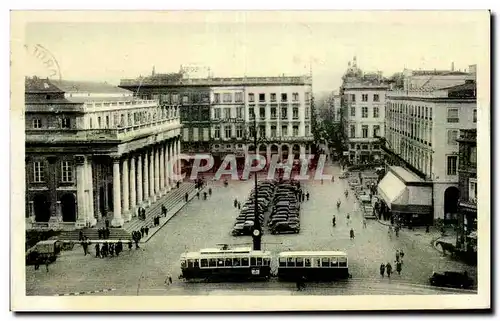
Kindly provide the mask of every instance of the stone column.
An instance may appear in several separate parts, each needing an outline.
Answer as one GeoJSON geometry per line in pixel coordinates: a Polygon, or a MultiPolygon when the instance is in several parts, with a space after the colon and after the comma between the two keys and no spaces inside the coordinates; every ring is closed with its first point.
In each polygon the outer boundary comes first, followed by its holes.
{"type": "Polygon", "coordinates": [[[135,163],[136,161],[135,156],[131,156],[130,161],[129,179],[130,189],[130,217],[135,216],[136,208],[137,197],[136,194],[136,176],[135,178],[136,172],[135,163]]]}
{"type": "Polygon", "coordinates": [[[86,183],[85,166],[85,156],[75,156],[76,172],[77,196],[77,227],[84,227],[87,220],[87,204],[85,194],[86,183]]]}
{"type": "Polygon", "coordinates": [[[143,177],[143,206],[147,207],[148,205],[149,207],[149,160],[148,153],[149,152],[145,151],[144,156],[143,177]]]}
{"type": "MultiPolygon", "coordinates": [[[[181,160],[178,158],[177,158],[176,163],[177,167],[178,175],[181,175],[182,171],[181,170],[181,160]]],[[[177,157],[180,155],[180,139],[177,139],[176,146],[176,153],[177,157]]]]}
{"type": "Polygon", "coordinates": [[[88,195],[87,193],[88,201],[88,213],[87,218],[90,225],[91,226],[95,226],[97,223],[97,219],[95,218],[94,211],[94,200],[93,179],[93,162],[92,160],[89,156],[87,159],[88,163],[87,168],[87,173],[88,195]]]}
{"type": "Polygon", "coordinates": [[[129,178],[128,159],[126,156],[123,160],[122,165],[122,174],[121,176],[123,181],[122,184],[122,191],[123,195],[122,196],[123,206],[122,210],[123,214],[123,218],[125,222],[126,222],[130,221],[131,217],[129,205],[129,178]]]}
{"type": "Polygon", "coordinates": [[[168,165],[169,160],[168,151],[168,142],[165,142],[164,145],[163,149],[164,157],[164,164],[163,162],[164,170],[164,180],[165,190],[166,192],[170,191],[169,174],[168,168],[169,164],[168,165]]]}
{"type": "Polygon", "coordinates": [[[165,174],[164,167],[165,163],[164,158],[164,150],[163,145],[160,145],[159,152],[159,178],[159,189],[160,195],[163,195],[165,191],[165,174]]]}
{"type": "Polygon", "coordinates": [[[175,184],[173,181],[173,174],[172,170],[173,164],[172,165],[173,155],[172,143],[170,140],[168,143],[168,161],[167,166],[169,186],[172,188],[175,184]]]}
{"type": "Polygon", "coordinates": [[[159,171],[160,167],[159,156],[160,154],[158,146],[153,147],[154,159],[154,177],[155,193],[155,197],[159,197],[160,195],[160,173],[159,171]]]}
{"type": "Polygon", "coordinates": [[[114,158],[113,161],[113,218],[111,222],[111,227],[119,227],[123,226],[124,221],[121,215],[121,197],[120,162],[120,158],[114,158]]]}
{"type": "Polygon", "coordinates": [[[149,158],[149,168],[148,166],[149,172],[149,198],[151,202],[155,202],[156,200],[154,186],[154,159],[155,157],[154,150],[151,149],[148,153],[150,153],[149,158]]]}
{"type": "MultiPolygon", "coordinates": [[[[142,160],[142,156],[140,153],[137,157],[137,181],[136,179],[137,185],[137,207],[142,206],[143,198],[143,179],[142,175],[143,171],[142,160]]],[[[137,211],[135,211],[133,216],[137,215],[137,211]]]]}

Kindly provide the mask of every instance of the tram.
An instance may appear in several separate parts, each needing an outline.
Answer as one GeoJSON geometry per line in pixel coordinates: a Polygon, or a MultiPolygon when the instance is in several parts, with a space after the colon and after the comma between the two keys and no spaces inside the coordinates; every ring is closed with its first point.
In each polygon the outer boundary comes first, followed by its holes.
{"type": "Polygon", "coordinates": [[[271,253],[267,251],[255,251],[248,247],[228,249],[203,249],[198,252],[188,252],[181,255],[181,278],[186,280],[201,279],[266,279],[270,277],[271,273],[271,253]]]}
{"type": "Polygon", "coordinates": [[[339,279],[345,279],[349,278],[348,263],[348,258],[346,252],[336,251],[291,251],[278,253],[278,278],[281,280],[296,280],[301,277],[311,280],[320,280],[329,281],[339,279]]]}

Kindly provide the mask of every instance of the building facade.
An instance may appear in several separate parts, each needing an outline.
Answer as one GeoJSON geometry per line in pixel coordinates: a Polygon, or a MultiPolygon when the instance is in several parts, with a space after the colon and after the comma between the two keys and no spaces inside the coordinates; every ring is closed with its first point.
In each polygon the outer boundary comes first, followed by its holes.
{"type": "Polygon", "coordinates": [[[432,75],[427,74],[428,80],[424,83],[430,87],[416,88],[407,85],[412,79],[405,80],[405,90],[395,90],[388,92],[386,119],[386,135],[384,150],[389,163],[394,164],[404,163],[404,167],[427,182],[432,182],[432,204],[427,204],[433,207],[433,219],[443,219],[449,222],[455,222],[457,218],[457,207],[459,195],[458,184],[458,145],[457,140],[460,129],[475,128],[477,119],[476,102],[476,86],[474,80],[467,80],[468,75],[461,75],[462,83],[456,86],[456,74],[452,72],[450,82],[446,83],[444,75],[439,71],[439,83],[433,84],[432,75]],[[452,87],[438,88],[434,87],[452,83],[452,87]]]}
{"type": "Polygon", "coordinates": [[[367,163],[380,160],[381,156],[381,152],[379,142],[379,138],[384,136],[385,130],[385,107],[386,93],[389,88],[386,82],[382,77],[381,73],[368,73],[364,74],[357,66],[356,57],[354,57],[353,64],[349,63],[349,67],[343,78],[343,83],[340,89],[342,114],[343,114],[344,129],[346,133],[348,149],[348,159],[351,164],[367,163]]]}
{"type": "Polygon", "coordinates": [[[26,215],[28,228],[41,229],[72,229],[95,225],[97,220],[108,218],[112,226],[121,226],[133,216],[139,206],[147,207],[171,188],[179,164],[170,163],[180,152],[181,125],[179,119],[179,109],[160,105],[158,101],[137,99],[131,92],[107,84],[72,81],[57,81],[33,77],[26,79],[25,87],[26,153],[26,215]]]}
{"type": "Polygon", "coordinates": [[[458,178],[458,183],[460,195],[458,222],[457,247],[461,250],[470,253],[477,253],[477,197],[478,193],[477,174],[477,132],[474,128],[469,130],[460,130],[460,135],[458,141],[459,147],[458,178]]]}

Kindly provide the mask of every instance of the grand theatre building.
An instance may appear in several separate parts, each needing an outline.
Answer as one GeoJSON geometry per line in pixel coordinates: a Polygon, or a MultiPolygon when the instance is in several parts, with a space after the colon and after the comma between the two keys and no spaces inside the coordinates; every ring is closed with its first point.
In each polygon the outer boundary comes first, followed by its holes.
{"type": "Polygon", "coordinates": [[[25,79],[26,187],[26,216],[28,229],[71,229],[95,225],[98,220],[108,219],[113,227],[119,227],[136,215],[138,206],[147,207],[171,189],[178,164],[171,162],[180,151],[181,127],[178,108],[170,106],[160,106],[157,100],[136,99],[130,91],[106,84],[74,81],[57,81],[33,77],[25,79]]]}

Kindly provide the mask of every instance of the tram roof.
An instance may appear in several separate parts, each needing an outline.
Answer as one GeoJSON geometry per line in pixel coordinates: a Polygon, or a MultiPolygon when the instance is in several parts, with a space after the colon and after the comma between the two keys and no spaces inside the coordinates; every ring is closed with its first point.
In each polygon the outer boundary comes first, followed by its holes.
{"type": "Polygon", "coordinates": [[[222,255],[224,256],[231,255],[237,256],[256,255],[262,255],[268,256],[272,253],[268,251],[255,251],[250,248],[236,248],[225,250],[214,248],[212,249],[203,249],[198,252],[188,252],[181,255],[187,258],[196,258],[201,256],[206,257],[215,258],[222,255]]]}
{"type": "Polygon", "coordinates": [[[281,257],[286,257],[305,256],[303,257],[312,256],[310,257],[319,256],[347,256],[347,252],[337,251],[289,251],[287,252],[280,252],[279,255],[281,257]]]}

